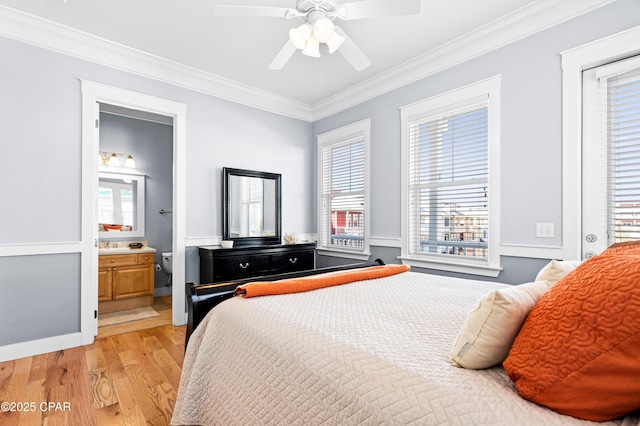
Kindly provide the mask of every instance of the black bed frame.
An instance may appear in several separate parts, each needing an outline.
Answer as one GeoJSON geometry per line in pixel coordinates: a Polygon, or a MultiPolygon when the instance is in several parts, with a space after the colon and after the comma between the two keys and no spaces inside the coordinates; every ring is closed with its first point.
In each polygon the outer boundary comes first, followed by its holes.
{"type": "Polygon", "coordinates": [[[192,333],[211,309],[221,302],[234,296],[236,287],[250,282],[263,281],[270,281],[307,276],[330,272],[384,265],[384,262],[380,259],[374,260],[376,261],[321,268],[310,270],[286,273],[281,274],[255,277],[246,279],[221,283],[197,285],[191,283],[187,283],[187,302],[188,318],[185,343],[185,348],[192,333]]]}

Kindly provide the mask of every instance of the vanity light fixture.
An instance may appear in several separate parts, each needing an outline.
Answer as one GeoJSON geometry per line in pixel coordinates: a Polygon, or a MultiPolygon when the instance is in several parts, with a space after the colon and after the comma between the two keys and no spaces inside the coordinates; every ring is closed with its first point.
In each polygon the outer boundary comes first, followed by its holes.
{"type": "Polygon", "coordinates": [[[108,165],[111,166],[120,166],[120,163],[115,153],[113,154],[112,154],[108,162],[108,165]]]}
{"type": "Polygon", "coordinates": [[[133,168],[135,168],[135,162],[130,154],[128,156],[124,163],[124,167],[133,168]]]}
{"type": "Polygon", "coordinates": [[[115,153],[109,152],[100,151],[98,156],[100,165],[105,165],[119,167],[122,165],[118,157],[120,156],[127,157],[124,162],[124,167],[131,168],[135,168],[135,162],[130,154],[115,153]]]}

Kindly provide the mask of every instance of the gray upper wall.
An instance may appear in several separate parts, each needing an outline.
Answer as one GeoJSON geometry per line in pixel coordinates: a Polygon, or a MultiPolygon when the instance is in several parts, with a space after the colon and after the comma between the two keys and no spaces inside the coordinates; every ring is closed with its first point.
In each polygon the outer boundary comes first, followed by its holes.
{"type": "Polygon", "coordinates": [[[314,190],[312,177],[313,159],[310,123],[286,117],[120,71],[0,37],[0,57],[5,58],[0,69],[0,112],[4,122],[0,129],[0,146],[6,155],[0,156],[0,179],[14,183],[1,185],[2,198],[14,207],[0,209],[0,244],[54,243],[80,240],[81,204],[81,79],[181,102],[187,105],[186,157],[186,237],[210,237],[221,235],[221,168],[225,166],[269,171],[282,173],[284,200],[283,230],[311,234],[315,227],[310,194],[314,190]]]}
{"type": "Polygon", "coordinates": [[[636,26],[640,24],[640,2],[636,0],[620,0],[609,5],[456,66],[313,123],[314,136],[366,118],[371,118],[371,237],[400,238],[400,170],[401,164],[400,107],[498,74],[502,74],[501,107],[501,188],[501,230],[502,244],[562,246],[562,73],[560,52],[636,26]],[[550,222],[555,224],[555,238],[535,238],[535,222],[550,222]]]}

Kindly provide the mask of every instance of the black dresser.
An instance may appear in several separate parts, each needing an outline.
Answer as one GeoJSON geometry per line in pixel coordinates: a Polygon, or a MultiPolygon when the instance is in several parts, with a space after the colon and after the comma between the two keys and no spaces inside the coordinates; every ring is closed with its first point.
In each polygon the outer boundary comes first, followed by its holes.
{"type": "Polygon", "coordinates": [[[200,284],[206,284],[237,280],[254,277],[271,275],[297,271],[310,270],[315,267],[315,243],[300,243],[302,244],[274,245],[256,247],[224,248],[216,246],[199,247],[200,267],[200,284]]]}

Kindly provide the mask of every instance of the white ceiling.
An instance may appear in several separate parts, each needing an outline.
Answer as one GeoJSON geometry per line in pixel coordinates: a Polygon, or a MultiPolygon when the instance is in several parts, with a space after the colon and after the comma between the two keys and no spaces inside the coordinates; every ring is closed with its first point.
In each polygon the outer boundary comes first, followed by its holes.
{"type": "Polygon", "coordinates": [[[405,67],[417,58],[464,40],[485,36],[496,37],[496,33],[546,16],[545,26],[554,23],[548,15],[558,14],[558,22],[568,18],[562,7],[592,9],[613,0],[422,0],[420,15],[343,21],[339,24],[371,60],[373,65],[362,71],[355,71],[341,55],[324,53],[321,58],[310,58],[297,52],[282,71],[271,71],[266,68],[287,39],[289,29],[300,24],[297,19],[234,17],[215,17],[212,12],[212,5],[251,5],[295,7],[295,0],[70,0],[0,0],[0,4],[126,46],[254,88],[304,104],[312,106],[362,83],[393,72],[400,64],[405,67]]]}

